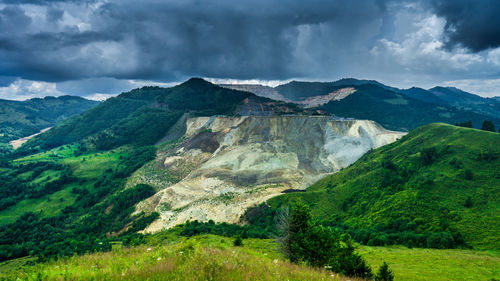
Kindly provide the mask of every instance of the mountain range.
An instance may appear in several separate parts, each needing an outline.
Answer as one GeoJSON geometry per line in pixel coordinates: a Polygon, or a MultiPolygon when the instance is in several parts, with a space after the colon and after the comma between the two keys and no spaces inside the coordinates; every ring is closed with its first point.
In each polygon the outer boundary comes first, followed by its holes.
{"type": "Polygon", "coordinates": [[[450,87],[437,87],[427,90],[420,88],[400,89],[388,86],[373,80],[361,80],[348,78],[332,82],[307,82],[293,81],[273,88],[265,86],[253,85],[221,85],[225,87],[249,91],[259,95],[299,104],[308,107],[316,107],[327,112],[338,116],[374,120],[389,129],[408,131],[422,125],[434,122],[442,122],[454,124],[471,120],[474,127],[480,128],[484,120],[491,120],[496,127],[500,126],[500,104],[496,98],[485,98],[450,87]]]}
{"type": "MultiPolygon", "coordinates": [[[[53,128],[31,138],[19,148],[3,152],[0,161],[0,261],[30,256],[44,262],[52,258],[99,251],[108,251],[116,244],[130,246],[146,243],[162,245],[196,234],[239,235],[255,238],[269,238],[278,235],[278,223],[290,206],[300,201],[309,207],[318,225],[346,235],[361,244],[373,246],[404,245],[408,247],[498,251],[499,159],[500,133],[454,126],[458,122],[471,121],[476,128],[489,119],[498,127],[497,100],[483,98],[451,88],[411,89],[401,90],[372,81],[345,79],[334,82],[292,82],[275,87],[255,85],[216,85],[199,78],[193,78],[172,88],[144,87],[126,92],[98,104],[78,98],[66,97],[41,99],[52,103],[68,100],[64,110],[54,111],[50,120],[39,124],[53,128]],[[86,111],[76,114],[79,101],[90,106],[86,111]]],[[[20,110],[4,114],[11,120],[16,120],[20,110]]],[[[15,136],[21,137],[38,132],[34,129],[15,136]]],[[[180,252],[191,252],[187,244],[180,252]]],[[[19,102],[13,102],[12,108],[18,109],[19,102]]],[[[50,111],[48,105],[40,114],[50,111]]]]}

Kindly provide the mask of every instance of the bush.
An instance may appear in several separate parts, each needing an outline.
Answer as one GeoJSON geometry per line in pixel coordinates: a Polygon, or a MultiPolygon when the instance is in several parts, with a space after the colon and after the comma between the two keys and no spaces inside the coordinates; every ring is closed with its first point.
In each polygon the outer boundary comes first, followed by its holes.
{"type": "Polygon", "coordinates": [[[432,147],[431,147],[424,149],[421,153],[421,158],[422,164],[426,166],[430,165],[438,158],[438,154],[436,148],[432,147]]]}
{"type": "Polygon", "coordinates": [[[472,180],[473,178],[473,174],[472,170],[468,169],[467,168],[464,172],[464,178],[467,180],[472,180]]]}
{"type": "Polygon", "coordinates": [[[472,200],[470,196],[468,196],[464,204],[464,207],[469,208],[470,208],[474,205],[473,204],[472,200]]]}
{"type": "Polygon", "coordinates": [[[460,122],[456,123],[456,126],[464,127],[468,128],[472,128],[473,126],[472,121],[468,120],[470,121],[464,122],[460,122]]]}
{"type": "Polygon", "coordinates": [[[243,244],[242,237],[239,235],[234,239],[233,244],[235,246],[243,246],[243,244]]]}

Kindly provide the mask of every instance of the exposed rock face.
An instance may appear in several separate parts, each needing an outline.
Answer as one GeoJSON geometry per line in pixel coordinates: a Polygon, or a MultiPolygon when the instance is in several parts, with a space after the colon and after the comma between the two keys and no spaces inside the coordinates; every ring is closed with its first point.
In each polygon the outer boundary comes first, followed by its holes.
{"type": "Polygon", "coordinates": [[[302,104],[305,108],[309,108],[321,106],[333,100],[339,100],[343,99],[356,91],[355,89],[351,87],[346,87],[348,88],[342,88],[338,90],[332,92],[326,95],[317,96],[313,97],[310,97],[302,101],[295,102],[298,104],[302,104]]]}
{"type": "Polygon", "coordinates": [[[145,230],[153,232],[179,224],[188,220],[237,222],[247,208],[273,197],[288,189],[304,189],[327,174],[334,172],[352,163],[369,150],[392,142],[401,137],[403,133],[388,131],[372,121],[360,120],[337,120],[327,116],[248,116],[244,117],[203,117],[187,119],[184,141],[175,146],[160,152],[153,168],[146,173],[140,170],[131,180],[135,183],[144,182],[154,185],[160,192],[138,205],[138,211],[158,211],[162,216],[145,230]],[[162,178],[154,174],[166,173],[186,175],[176,183],[150,180],[153,178],[162,178]]]}

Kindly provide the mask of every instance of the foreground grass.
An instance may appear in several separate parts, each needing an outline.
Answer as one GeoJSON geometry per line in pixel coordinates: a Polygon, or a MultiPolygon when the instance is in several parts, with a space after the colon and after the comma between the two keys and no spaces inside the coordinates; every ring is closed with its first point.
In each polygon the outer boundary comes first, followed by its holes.
{"type": "Polygon", "coordinates": [[[296,265],[259,251],[255,248],[264,247],[269,241],[244,240],[250,246],[242,247],[231,246],[232,240],[215,236],[202,236],[197,238],[186,239],[170,244],[162,244],[154,246],[143,246],[121,249],[116,249],[112,252],[92,254],[29,266],[13,267],[9,269],[1,268],[0,280],[232,280],[357,280],[336,275],[323,269],[317,269],[301,265],[296,265]]]}
{"type": "MultiPolygon", "coordinates": [[[[157,236],[152,238],[149,245],[129,248],[114,247],[112,252],[92,254],[33,265],[24,265],[29,259],[19,259],[0,264],[0,280],[354,280],[358,279],[342,277],[322,269],[316,269],[301,265],[292,264],[284,260],[277,251],[275,241],[268,239],[245,239],[243,247],[232,247],[232,239],[213,235],[205,235],[189,238],[178,237],[177,235],[157,236]]],[[[500,280],[500,254],[465,250],[409,249],[405,247],[372,247],[362,246],[358,250],[376,272],[382,261],[387,261],[399,281],[412,280],[500,280]]]]}
{"type": "Polygon", "coordinates": [[[478,251],[455,249],[446,250],[428,249],[410,249],[402,246],[384,247],[373,247],[363,246],[358,249],[358,251],[376,271],[382,260],[387,262],[395,274],[395,280],[433,280],[437,281],[442,280],[500,280],[500,255],[497,253],[491,253],[478,251]]]}

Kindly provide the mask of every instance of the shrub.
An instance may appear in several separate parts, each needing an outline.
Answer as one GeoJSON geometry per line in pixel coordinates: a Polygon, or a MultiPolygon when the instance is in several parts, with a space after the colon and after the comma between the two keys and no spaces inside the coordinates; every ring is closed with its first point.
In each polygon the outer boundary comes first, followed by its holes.
{"type": "Polygon", "coordinates": [[[438,154],[436,148],[432,147],[431,147],[424,149],[421,153],[421,160],[423,165],[430,165],[438,158],[438,154]]]}
{"type": "Polygon", "coordinates": [[[468,169],[467,168],[464,172],[464,178],[467,180],[472,180],[473,178],[473,174],[472,170],[468,169]]]}
{"type": "Polygon", "coordinates": [[[239,235],[234,239],[233,244],[235,246],[243,246],[243,242],[241,236],[239,235]]]}
{"type": "Polygon", "coordinates": [[[470,208],[474,205],[473,204],[472,200],[470,196],[469,195],[465,201],[464,206],[464,207],[469,208],[470,208]]]}
{"type": "Polygon", "coordinates": [[[473,121],[468,120],[470,121],[464,122],[460,122],[456,123],[456,126],[464,127],[468,128],[472,128],[473,127],[472,122],[473,121]]]}

